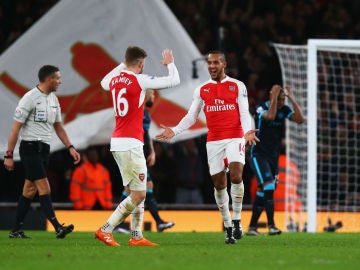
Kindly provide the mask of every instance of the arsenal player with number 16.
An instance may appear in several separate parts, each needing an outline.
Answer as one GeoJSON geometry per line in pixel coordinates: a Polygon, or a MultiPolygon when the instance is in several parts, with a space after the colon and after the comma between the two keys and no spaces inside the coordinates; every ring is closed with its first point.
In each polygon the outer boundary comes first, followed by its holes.
{"type": "Polygon", "coordinates": [[[112,232],[116,226],[122,222],[131,214],[131,238],[128,245],[135,246],[155,246],[159,245],[144,238],[142,234],[142,230],[144,210],[144,202],[146,194],[146,182],[147,168],[143,150],[144,138],[143,120],[144,110],[144,102],[146,91],[152,89],[162,89],[177,86],[180,82],[178,71],[174,63],[174,58],[171,50],[167,49],[162,52],[162,64],[168,67],[168,76],[160,77],[149,76],[142,74],[147,54],[142,48],[136,47],[128,47],[125,54],[125,61],[115,68],[102,79],[101,84],[104,90],[109,90],[112,98],[116,125],[111,138],[110,149],[119,168],[121,173],[124,186],[129,186],[131,194],[121,202],[103,226],[96,231],[95,236],[101,241],[110,246],[120,246],[113,238],[112,232]]]}

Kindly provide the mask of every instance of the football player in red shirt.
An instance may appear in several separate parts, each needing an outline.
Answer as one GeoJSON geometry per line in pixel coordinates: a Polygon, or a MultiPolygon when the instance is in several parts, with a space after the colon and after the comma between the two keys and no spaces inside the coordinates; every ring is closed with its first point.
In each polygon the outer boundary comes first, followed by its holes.
{"type": "Polygon", "coordinates": [[[208,54],[207,60],[209,73],[211,78],[196,88],[193,97],[193,101],[188,112],[178,125],[173,128],[162,126],[165,130],[155,138],[161,140],[168,141],[174,136],[187,129],[193,125],[202,109],[205,115],[208,127],[207,144],[206,143],[210,173],[215,187],[214,191],[215,199],[224,222],[224,226],[226,230],[225,243],[230,244],[236,243],[236,239],[241,239],[243,233],[241,225],[241,214],[244,189],[242,178],[243,167],[245,163],[245,147],[246,143],[255,144],[258,140],[255,134],[256,130],[251,130],[251,117],[248,108],[247,90],[244,83],[228,76],[225,73],[226,62],[224,53],[215,51],[208,54]],[[229,207],[229,196],[227,192],[227,184],[226,171],[228,168],[230,172],[232,205],[233,211],[233,217],[231,218],[229,207]]]}
{"type": "Polygon", "coordinates": [[[112,153],[119,167],[121,173],[124,186],[129,186],[131,192],[129,196],[121,202],[103,226],[96,231],[95,236],[107,245],[114,246],[120,245],[113,238],[112,231],[131,214],[131,238],[128,245],[137,246],[152,246],[159,245],[144,238],[142,234],[142,227],[144,211],[144,202],[146,194],[146,182],[147,168],[143,150],[144,138],[143,120],[144,112],[144,102],[146,90],[155,89],[163,89],[178,85],[180,82],[178,71],[174,63],[174,58],[171,50],[167,49],[163,51],[162,64],[168,67],[168,76],[160,77],[149,76],[142,74],[147,54],[144,50],[138,47],[128,47],[125,54],[125,61],[105,76],[101,83],[102,87],[106,90],[110,90],[115,116],[116,125],[112,135],[110,145],[112,153]]]}

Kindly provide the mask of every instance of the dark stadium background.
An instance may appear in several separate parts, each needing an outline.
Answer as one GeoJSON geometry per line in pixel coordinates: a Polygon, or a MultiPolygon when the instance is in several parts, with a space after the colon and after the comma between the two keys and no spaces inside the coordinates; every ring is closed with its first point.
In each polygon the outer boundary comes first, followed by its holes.
{"type": "MultiPolygon", "coordinates": [[[[206,54],[209,50],[220,49],[226,53],[228,64],[227,73],[245,83],[249,92],[249,98],[250,110],[253,111],[255,104],[265,100],[271,86],[275,83],[281,83],[281,74],[276,54],[269,42],[275,42],[291,44],[306,44],[308,38],[356,39],[360,38],[360,21],[357,16],[360,12],[360,1],[352,0],[300,0],[296,1],[280,0],[247,0],[243,1],[231,0],[165,0],[167,4],[189,34],[201,53],[206,54]]],[[[0,0],[0,55],[55,4],[57,0],[0,0]]],[[[69,176],[73,168],[66,152],[60,151],[53,154],[49,168],[49,179],[52,185],[52,194],[54,202],[68,202],[68,192],[69,176]]],[[[177,183],[176,178],[171,168],[166,171],[166,162],[171,161],[171,154],[176,153],[177,149],[182,147],[181,143],[165,147],[168,157],[163,159],[158,158],[159,167],[164,169],[163,173],[168,179],[157,183],[156,193],[159,203],[174,203],[174,187],[177,183]]],[[[9,174],[1,165],[0,174],[0,202],[16,202],[21,191],[23,180],[20,163],[16,172],[9,174]]],[[[214,203],[211,181],[207,172],[204,144],[205,136],[194,139],[200,154],[199,158],[203,161],[202,178],[200,182],[205,204],[214,203]]],[[[105,153],[102,161],[111,171],[113,182],[113,190],[114,198],[119,198],[121,190],[121,184],[117,179],[119,175],[115,164],[105,153]]],[[[246,189],[244,204],[250,204],[251,200],[249,193],[251,174],[249,168],[245,166],[244,180],[246,189]]],[[[98,146],[99,152],[103,154],[107,146],[98,146]]],[[[156,172],[152,179],[157,178],[156,172]]]]}

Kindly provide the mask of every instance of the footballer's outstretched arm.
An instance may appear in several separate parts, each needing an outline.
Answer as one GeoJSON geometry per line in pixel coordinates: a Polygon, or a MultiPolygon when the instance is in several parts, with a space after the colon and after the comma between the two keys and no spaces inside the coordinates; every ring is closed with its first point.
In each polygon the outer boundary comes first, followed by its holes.
{"type": "Polygon", "coordinates": [[[185,130],[189,128],[195,123],[198,116],[203,105],[203,101],[200,97],[200,87],[195,90],[192,103],[188,112],[182,119],[178,124],[178,125],[172,128],[163,125],[159,125],[165,130],[160,134],[156,135],[156,139],[164,141],[169,141],[171,138],[185,130]]]}

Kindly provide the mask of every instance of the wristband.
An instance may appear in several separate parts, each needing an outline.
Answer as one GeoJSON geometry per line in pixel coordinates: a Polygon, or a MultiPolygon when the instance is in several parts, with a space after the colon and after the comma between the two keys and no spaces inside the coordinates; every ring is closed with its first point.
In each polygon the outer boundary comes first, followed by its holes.
{"type": "Polygon", "coordinates": [[[74,145],[70,145],[68,148],[69,151],[71,148],[74,148],[76,151],[76,147],[75,149],[74,145]]]}
{"type": "Polygon", "coordinates": [[[5,159],[12,159],[13,157],[13,151],[11,150],[7,150],[5,155],[4,158],[5,159]]]}

